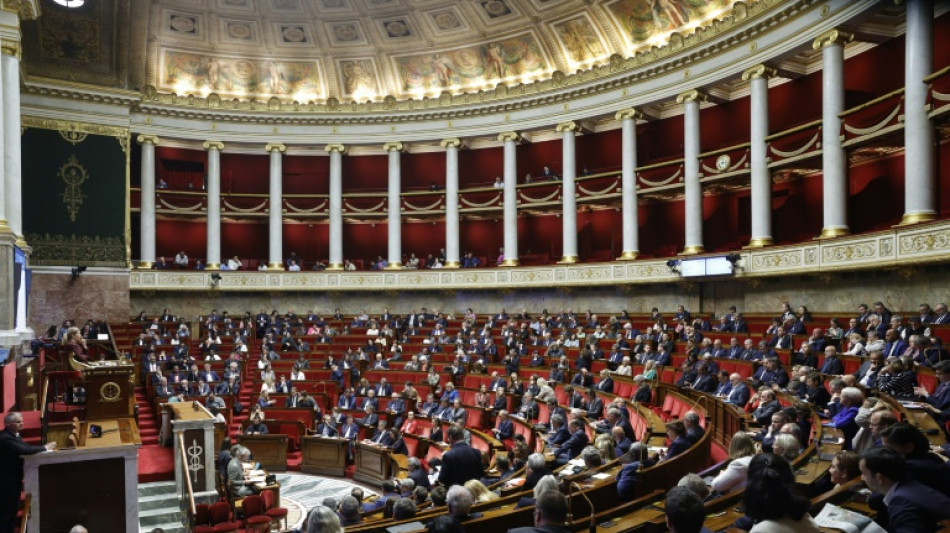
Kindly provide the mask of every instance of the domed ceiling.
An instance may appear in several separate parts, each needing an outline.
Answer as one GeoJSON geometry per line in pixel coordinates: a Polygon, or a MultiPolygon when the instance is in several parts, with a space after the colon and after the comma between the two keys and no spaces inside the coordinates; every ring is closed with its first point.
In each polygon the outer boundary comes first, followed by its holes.
{"type": "Polygon", "coordinates": [[[24,24],[24,47],[27,71],[45,76],[136,89],[151,85],[159,92],[206,96],[213,93],[225,98],[294,100],[302,102],[379,100],[387,96],[403,99],[472,91],[536,81],[606,63],[613,54],[628,58],[641,48],[665,44],[673,33],[687,34],[729,13],[735,0],[153,0],[89,0],[79,9],[66,9],[49,0],[44,0],[40,20],[24,24]]]}

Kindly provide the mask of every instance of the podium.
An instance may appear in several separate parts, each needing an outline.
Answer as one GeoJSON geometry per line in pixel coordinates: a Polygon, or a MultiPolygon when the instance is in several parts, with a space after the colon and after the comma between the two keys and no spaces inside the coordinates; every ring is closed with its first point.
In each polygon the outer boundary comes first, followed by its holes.
{"type": "Polygon", "coordinates": [[[301,470],[308,473],[337,476],[342,477],[345,472],[349,441],[348,439],[335,437],[309,436],[301,439],[302,461],[301,470]]]}
{"type": "Polygon", "coordinates": [[[287,456],[288,436],[280,434],[246,435],[236,435],[236,442],[246,447],[251,451],[254,461],[260,463],[262,469],[269,471],[283,472],[287,470],[287,456]]]}
{"type": "Polygon", "coordinates": [[[375,485],[379,485],[385,480],[391,478],[391,450],[387,448],[374,444],[368,444],[358,441],[355,445],[355,465],[354,480],[370,483],[375,485]]]}
{"type": "Polygon", "coordinates": [[[87,419],[120,418],[133,416],[135,401],[133,390],[133,382],[135,369],[133,364],[123,364],[117,360],[108,362],[85,366],[82,371],[86,396],[87,419]]]}
{"type": "Polygon", "coordinates": [[[163,431],[167,431],[164,427],[165,422],[169,424],[173,442],[176,488],[179,494],[183,494],[186,484],[185,477],[189,477],[196,503],[213,503],[218,496],[215,477],[216,473],[215,463],[217,451],[215,444],[215,419],[205,407],[198,402],[177,402],[163,405],[163,431]]]}
{"type": "Polygon", "coordinates": [[[25,491],[32,495],[28,530],[32,532],[46,532],[67,531],[74,525],[80,523],[88,527],[90,531],[104,531],[130,533],[139,533],[138,450],[134,444],[102,445],[96,445],[24,456],[24,479],[25,491]]]}

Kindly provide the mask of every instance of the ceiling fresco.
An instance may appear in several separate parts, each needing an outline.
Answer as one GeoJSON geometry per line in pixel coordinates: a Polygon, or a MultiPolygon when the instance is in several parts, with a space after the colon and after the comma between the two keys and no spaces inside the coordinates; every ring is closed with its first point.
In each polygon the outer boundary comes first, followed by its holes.
{"type": "MultiPolygon", "coordinates": [[[[664,46],[673,34],[685,35],[729,14],[737,0],[91,0],[74,11],[42,0],[43,16],[23,27],[28,69],[35,74],[56,78],[140,89],[148,85],[163,93],[229,98],[319,102],[332,98],[341,101],[378,101],[388,96],[400,99],[434,97],[534,82],[608,63],[612,56],[629,57],[645,47],[664,46]]],[[[758,0],[745,0],[744,7],[758,0]]]]}

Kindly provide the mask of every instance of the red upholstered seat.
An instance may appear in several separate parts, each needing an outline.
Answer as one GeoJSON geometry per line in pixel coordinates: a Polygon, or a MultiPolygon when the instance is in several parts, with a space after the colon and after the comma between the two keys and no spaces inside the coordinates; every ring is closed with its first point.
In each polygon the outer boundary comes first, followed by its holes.
{"type": "Polygon", "coordinates": [[[273,520],[277,520],[279,522],[283,518],[285,530],[287,527],[288,508],[279,507],[276,496],[272,490],[264,490],[261,494],[264,504],[265,514],[273,520]]]}
{"type": "Polygon", "coordinates": [[[194,528],[195,533],[213,533],[213,526],[211,525],[210,506],[206,504],[196,504],[195,509],[195,530],[194,528]]]}
{"type": "Polygon", "coordinates": [[[209,509],[209,518],[213,533],[224,533],[237,532],[241,527],[240,523],[232,521],[232,514],[230,505],[226,502],[221,501],[211,505],[209,509]]]}
{"type": "Polygon", "coordinates": [[[242,505],[245,518],[245,529],[249,529],[253,528],[254,531],[270,530],[271,518],[265,512],[265,508],[263,498],[259,495],[252,495],[244,498],[242,505]]]}

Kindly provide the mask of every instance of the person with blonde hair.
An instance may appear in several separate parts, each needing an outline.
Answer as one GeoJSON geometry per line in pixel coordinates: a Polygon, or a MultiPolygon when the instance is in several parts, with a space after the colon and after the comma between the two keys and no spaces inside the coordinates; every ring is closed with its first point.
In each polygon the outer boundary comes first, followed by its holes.
{"type": "Polygon", "coordinates": [[[468,489],[475,501],[475,503],[480,503],[493,501],[499,499],[499,496],[495,493],[491,491],[479,480],[475,479],[472,479],[465,482],[463,486],[468,489]]]}
{"type": "Polygon", "coordinates": [[[616,444],[611,433],[604,433],[597,435],[594,442],[594,446],[600,453],[604,461],[611,461],[616,459],[616,444]]]}
{"type": "Polygon", "coordinates": [[[801,446],[798,440],[794,435],[782,433],[777,435],[773,444],[773,453],[782,457],[791,462],[799,455],[801,446]]]}
{"type": "Polygon", "coordinates": [[[729,449],[730,464],[712,481],[711,486],[714,491],[724,494],[735,492],[744,488],[747,482],[748,465],[755,454],[755,446],[751,436],[743,431],[738,431],[732,437],[729,449]]]}
{"type": "Polygon", "coordinates": [[[534,506],[536,502],[542,494],[551,491],[559,491],[559,484],[555,476],[549,474],[540,478],[535,486],[531,497],[525,496],[520,498],[515,508],[521,508],[534,506]]]}

